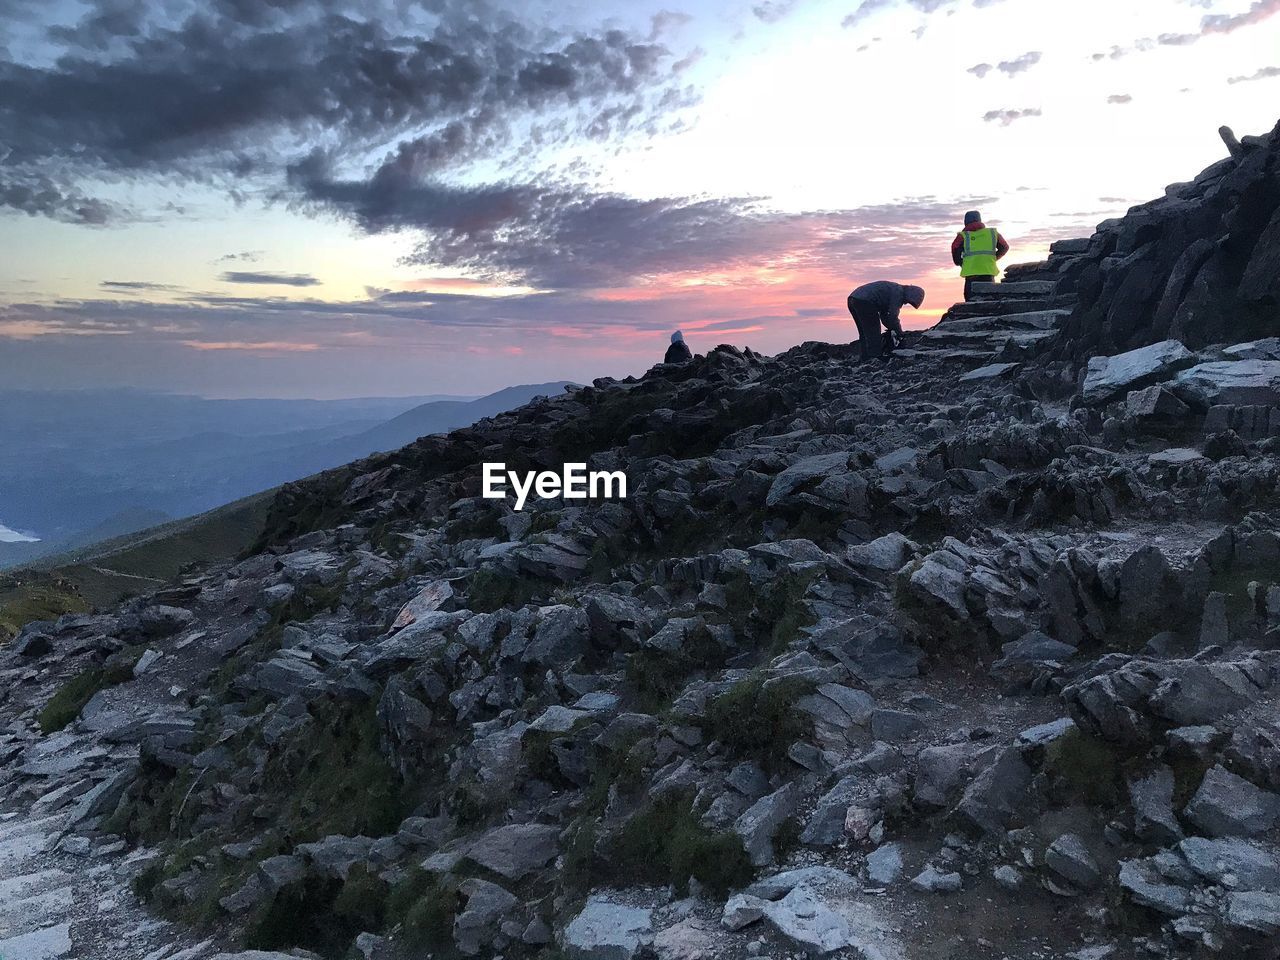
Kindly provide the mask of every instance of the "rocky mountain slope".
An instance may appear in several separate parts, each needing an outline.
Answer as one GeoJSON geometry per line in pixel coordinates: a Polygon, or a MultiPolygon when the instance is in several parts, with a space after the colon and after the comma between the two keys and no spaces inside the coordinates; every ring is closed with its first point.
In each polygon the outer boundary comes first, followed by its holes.
{"type": "MultiPolygon", "coordinates": [[[[603,960],[826,956],[867,960],[970,958],[1274,957],[1280,929],[1280,558],[1280,346],[1275,291],[1242,280],[1280,254],[1280,219],[1225,239],[1239,327],[1163,328],[1139,310],[1110,308],[1172,241],[1150,226],[1158,202],[990,285],[887,363],[855,363],[856,347],[809,342],[774,358],[724,345],[689,363],[587,387],[283,488],[255,549],[108,612],[28,625],[0,657],[0,954],[34,960],[50,957],[484,957],[603,960]],[[484,461],[523,471],[578,461],[628,475],[625,500],[533,500],[523,512],[479,495],[484,461]]],[[[1227,207],[1202,222],[1204,238],[1276,193],[1280,136],[1273,132],[1181,191],[1227,207]]],[[[1181,304],[1224,295],[1200,265],[1181,304]]]]}

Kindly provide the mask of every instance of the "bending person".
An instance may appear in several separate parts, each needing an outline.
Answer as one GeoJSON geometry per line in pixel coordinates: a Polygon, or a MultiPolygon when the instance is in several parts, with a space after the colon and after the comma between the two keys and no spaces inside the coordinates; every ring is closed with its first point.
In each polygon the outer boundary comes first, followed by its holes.
{"type": "Polygon", "coordinates": [[[910,304],[918,310],[924,301],[925,292],[921,287],[882,280],[865,284],[854,290],[848,297],[847,306],[858,328],[862,359],[882,356],[887,358],[903,335],[899,314],[903,304],[910,304]],[[881,334],[882,324],[886,332],[881,334]]]}

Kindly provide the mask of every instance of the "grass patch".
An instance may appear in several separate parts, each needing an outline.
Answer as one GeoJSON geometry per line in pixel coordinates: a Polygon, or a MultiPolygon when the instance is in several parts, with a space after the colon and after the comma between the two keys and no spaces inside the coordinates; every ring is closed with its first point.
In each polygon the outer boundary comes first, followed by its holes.
{"type": "Polygon", "coordinates": [[[24,572],[21,576],[0,576],[0,645],[10,640],[29,622],[55,619],[67,613],[82,613],[90,611],[90,604],[81,594],[73,582],[61,577],[24,572]]]}
{"type": "Polygon", "coordinates": [[[734,833],[711,831],[701,825],[686,797],[668,797],[660,800],[633,816],[607,844],[606,854],[596,866],[601,878],[630,885],[635,883],[672,884],[681,895],[687,892],[690,879],[695,879],[714,893],[722,895],[749,882],[754,872],[740,837],[734,833]]]}
{"type": "Polygon", "coordinates": [[[384,757],[379,747],[379,731],[373,702],[357,706],[335,702],[312,710],[315,723],[304,728],[277,754],[269,758],[264,775],[264,790],[285,801],[284,819],[293,842],[313,841],[332,834],[382,836],[392,833],[414,807],[415,795],[384,757]]]}
{"type": "Polygon", "coordinates": [[[95,694],[104,689],[124,683],[133,678],[133,669],[138,657],[133,657],[131,662],[126,660],[106,667],[85,670],[65,683],[53,696],[39,714],[38,721],[42,733],[46,735],[63,729],[77,718],[83,708],[95,694]]]}
{"type": "Polygon", "coordinates": [[[634,693],[638,704],[644,712],[657,712],[682,691],[693,673],[719,665],[725,652],[705,626],[698,626],[687,636],[681,649],[675,654],[643,647],[627,656],[625,675],[628,686],[634,693]]]}
{"type": "Polygon", "coordinates": [[[470,609],[479,612],[493,612],[499,609],[518,609],[544,592],[543,585],[530,578],[520,577],[489,568],[483,568],[472,576],[467,589],[467,602],[470,609]]]}
{"type": "Polygon", "coordinates": [[[459,905],[457,891],[420,868],[416,868],[391,889],[386,908],[386,916],[389,923],[402,925],[406,942],[417,948],[439,949],[451,945],[453,922],[459,905]]]}
{"type": "Polygon", "coordinates": [[[784,679],[766,683],[766,675],[757,671],[735,684],[727,691],[708,704],[703,723],[704,730],[709,739],[718,740],[735,755],[755,759],[770,768],[776,768],[785,758],[792,743],[812,735],[812,721],[794,709],[795,701],[812,690],[812,684],[796,679],[784,679]]]}
{"type": "Polygon", "coordinates": [[[1050,743],[1045,749],[1044,770],[1047,776],[1050,796],[1062,803],[1080,802],[1111,808],[1120,804],[1125,794],[1121,756],[1116,747],[1076,728],[1050,743]]]}

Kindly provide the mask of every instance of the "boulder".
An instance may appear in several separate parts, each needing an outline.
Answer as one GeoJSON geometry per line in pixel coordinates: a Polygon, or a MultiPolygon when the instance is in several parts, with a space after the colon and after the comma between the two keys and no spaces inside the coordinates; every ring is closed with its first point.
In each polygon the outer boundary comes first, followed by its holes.
{"type": "Polygon", "coordinates": [[[1258,932],[1270,936],[1280,935],[1280,894],[1268,893],[1256,891],[1243,891],[1228,894],[1226,910],[1223,915],[1224,922],[1230,927],[1258,932]]]}
{"type": "Polygon", "coordinates": [[[795,783],[789,783],[778,790],[759,799],[733,822],[733,829],[742,839],[744,847],[753,865],[760,867],[772,862],[774,858],[773,839],[778,830],[786,820],[793,816],[798,805],[799,791],[795,783]]]}
{"type": "Polygon", "coordinates": [[[538,824],[510,824],[490,830],[467,850],[467,858],[481,866],[512,881],[517,881],[546,865],[559,854],[559,827],[538,824]]]}
{"type": "Polygon", "coordinates": [[[564,929],[561,942],[565,956],[570,960],[632,960],[642,949],[653,942],[653,911],[648,908],[630,906],[615,902],[604,895],[597,894],[590,897],[584,907],[564,929]]]}
{"type": "Polygon", "coordinates": [[[460,883],[458,891],[466,900],[465,906],[455,917],[453,928],[454,941],[460,953],[469,956],[474,956],[491,943],[499,933],[499,925],[520,903],[519,899],[497,884],[478,878],[470,878],[460,883]]]}
{"type": "Polygon", "coordinates": [[[1237,361],[1213,361],[1197,365],[1178,374],[1172,386],[1179,397],[1195,409],[1206,410],[1211,406],[1223,404],[1241,406],[1257,405],[1271,407],[1280,406],[1280,360],[1241,360],[1237,361]]]}
{"type": "Polygon", "coordinates": [[[1101,872],[1097,863],[1079,836],[1070,833],[1059,836],[1047,849],[1045,855],[1045,864],[1048,869],[1075,888],[1081,890],[1093,890],[1101,884],[1101,872]]]}
{"type": "Polygon", "coordinates": [[[847,472],[849,456],[848,452],[839,452],[818,455],[804,458],[790,465],[775,477],[766,496],[766,506],[772,507],[786,500],[792,493],[811,481],[834,474],[847,472]]]}
{"type": "Polygon", "coordinates": [[[1192,901],[1190,892],[1185,884],[1177,882],[1177,877],[1172,881],[1161,870],[1162,863],[1159,856],[1140,860],[1121,861],[1119,873],[1119,884],[1134,902],[1168,916],[1180,916],[1190,909],[1192,901]]]}
{"type": "Polygon", "coordinates": [[[1162,765],[1145,776],[1129,783],[1129,793],[1134,812],[1134,828],[1139,840],[1164,846],[1182,838],[1182,831],[1174,815],[1173,798],[1175,783],[1173,772],[1168,766],[1162,765]]]}
{"type": "Polygon", "coordinates": [[[914,543],[900,533],[895,531],[867,543],[849,546],[845,556],[850,564],[856,567],[887,572],[897,571],[903,566],[916,547],[914,543]]]}
{"type": "Polygon", "coordinates": [[[949,871],[943,871],[930,864],[910,881],[910,886],[918,891],[930,893],[948,893],[960,891],[963,884],[961,875],[957,872],[949,871]]]}
{"type": "Polygon", "coordinates": [[[1269,830],[1280,818],[1280,795],[1261,789],[1219,765],[1207,772],[1198,790],[1183,813],[1192,824],[1209,837],[1252,836],[1269,830]]]}
{"type": "Polygon", "coordinates": [[[1142,389],[1130,392],[1125,400],[1125,415],[1140,420],[1178,420],[1191,415],[1191,409],[1173,393],[1161,385],[1157,384],[1142,389]]]}
{"type": "Polygon", "coordinates": [[[1009,748],[1001,752],[997,759],[977,776],[966,790],[955,810],[961,821],[990,836],[1002,835],[1010,820],[1022,805],[1021,801],[1031,781],[1031,771],[1017,750],[1009,748]]]}
{"type": "Polygon", "coordinates": [[[868,880],[875,885],[883,887],[890,886],[899,880],[904,868],[902,846],[897,843],[885,843],[868,855],[865,862],[868,880]]]}
{"type": "Polygon", "coordinates": [[[1212,839],[1200,837],[1190,837],[1180,841],[1179,850],[1192,869],[1206,880],[1218,885],[1280,893],[1280,858],[1275,851],[1250,842],[1236,839],[1212,839]]]}
{"type": "Polygon", "coordinates": [[[821,955],[850,949],[853,956],[877,960],[907,960],[905,949],[893,928],[874,903],[857,898],[858,881],[847,873],[830,867],[814,866],[785,872],[755,883],[726,904],[724,923],[728,926],[756,913],[768,921],[783,935],[811,954],[821,955]]]}
{"type": "Polygon", "coordinates": [[[1082,399],[1089,405],[1102,405],[1130,391],[1169,379],[1178,371],[1192,365],[1196,356],[1177,340],[1166,340],[1113,356],[1090,358],[1082,390],[1082,399]]]}

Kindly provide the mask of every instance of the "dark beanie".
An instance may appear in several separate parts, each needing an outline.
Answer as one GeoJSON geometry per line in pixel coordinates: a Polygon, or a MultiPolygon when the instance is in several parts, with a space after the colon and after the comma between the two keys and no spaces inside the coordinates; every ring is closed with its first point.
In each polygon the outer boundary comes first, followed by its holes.
{"type": "Polygon", "coordinates": [[[965,213],[964,220],[965,225],[976,222],[980,222],[982,218],[979,211],[974,210],[965,213]]]}

